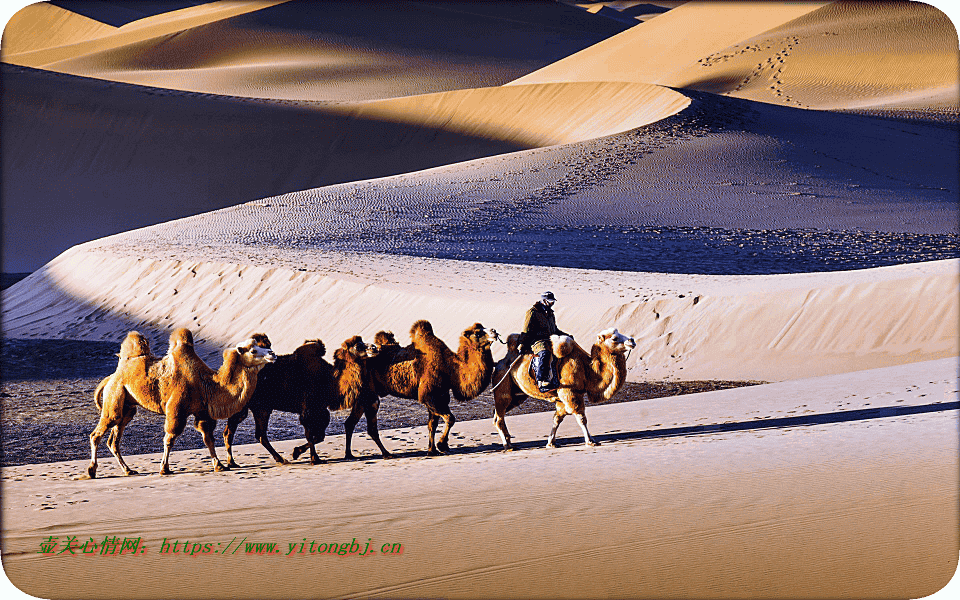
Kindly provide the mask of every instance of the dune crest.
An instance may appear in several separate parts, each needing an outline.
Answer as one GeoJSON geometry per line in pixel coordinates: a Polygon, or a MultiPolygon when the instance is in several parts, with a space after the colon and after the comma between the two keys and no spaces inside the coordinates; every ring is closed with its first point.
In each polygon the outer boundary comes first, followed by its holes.
{"type": "Polygon", "coordinates": [[[936,8],[919,2],[885,3],[843,2],[776,3],[772,2],[693,2],[686,4],[515,81],[510,84],[580,80],[586,77],[615,81],[635,81],[710,92],[758,101],[805,108],[834,109],[888,108],[958,110],[958,70],[957,31],[948,17],[936,8]],[[683,36],[670,35],[670,31],[685,31],[683,36]]]}
{"type": "Polygon", "coordinates": [[[705,2],[691,1],[569,57],[516,80],[510,85],[564,81],[578,81],[586,78],[610,81],[628,81],[674,85],[671,75],[707,56],[829,4],[829,2],[705,2]]]}
{"type": "MultiPolygon", "coordinates": [[[[209,23],[284,3],[290,0],[221,0],[183,9],[142,19],[118,28],[113,28],[105,35],[78,35],[76,23],[80,20],[71,16],[68,27],[63,27],[64,31],[71,31],[69,38],[72,43],[35,50],[27,50],[16,53],[4,54],[3,61],[11,64],[36,68],[50,68],[58,62],[79,57],[174,34],[209,23]]],[[[18,27],[31,27],[42,26],[35,21],[46,15],[44,11],[32,11],[24,15],[24,20],[18,22],[18,27]]]]}
{"type": "Polygon", "coordinates": [[[118,28],[113,27],[46,2],[38,2],[22,8],[6,23],[3,34],[2,54],[4,62],[10,62],[12,56],[92,40],[115,34],[118,28]]]}

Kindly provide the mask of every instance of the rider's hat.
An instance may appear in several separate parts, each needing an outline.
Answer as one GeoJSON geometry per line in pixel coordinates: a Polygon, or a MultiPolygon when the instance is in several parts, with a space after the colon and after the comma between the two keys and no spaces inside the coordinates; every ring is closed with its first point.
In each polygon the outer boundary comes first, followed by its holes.
{"type": "Polygon", "coordinates": [[[547,292],[543,292],[541,296],[541,300],[546,300],[555,302],[556,300],[555,296],[554,295],[551,291],[545,291],[547,292]]]}

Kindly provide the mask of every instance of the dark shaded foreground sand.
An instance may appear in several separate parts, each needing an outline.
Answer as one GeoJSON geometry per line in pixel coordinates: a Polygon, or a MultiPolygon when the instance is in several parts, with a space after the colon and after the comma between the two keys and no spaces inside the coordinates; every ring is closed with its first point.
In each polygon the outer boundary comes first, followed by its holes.
{"type": "MultiPolygon", "coordinates": [[[[374,459],[375,449],[364,434],[355,437],[361,461],[275,467],[258,448],[240,448],[240,470],[213,474],[201,451],[176,452],[173,462],[177,475],[120,477],[114,460],[104,460],[102,480],[74,481],[86,461],[4,468],[4,566],[10,578],[28,592],[47,597],[97,597],[121,584],[127,598],[204,595],[246,597],[317,595],[331,597],[741,597],[788,598],[923,597],[946,585],[957,565],[958,461],[956,359],[834,376],[588,409],[591,427],[603,446],[585,449],[572,422],[561,426],[562,448],[551,452],[541,448],[550,420],[542,414],[507,417],[520,449],[503,454],[488,422],[463,422],[448,457],[424,458],[422,433],[407,429],[384,431],[385,443],[401,455],[393,460],[374,459]],[[46,556],[37,552],[52,535],[57,541],[139,537],[148,551],[138,556],[46,556]],[[311,544],[351,543],[355,538],[361,552],[368,542],[377,553],[363,557],[310,554],[311,544]],[[207,555],[160,554],[163,540],[194,544],[207,555]],[[278,544],[274,554],[246,553],[246,542],[278,544]],[[384,544],[403,544],[402,556],[383,552],[384,544]]],[[[133,468],[155,468],[160,455],[132,459],[133,468]]],[[[294,442],[278,443],[283,453],[294,442]]]]}

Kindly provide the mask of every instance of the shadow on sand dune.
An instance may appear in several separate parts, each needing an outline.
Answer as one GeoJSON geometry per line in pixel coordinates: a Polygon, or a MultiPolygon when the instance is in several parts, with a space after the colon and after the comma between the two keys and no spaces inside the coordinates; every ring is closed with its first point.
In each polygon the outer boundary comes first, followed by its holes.
{"type": "Polygon", "coordinates": [[[3,243],[5,261],[16,259],[18,264],[4,264],[7,271],[33,269],[73,245],[120,232],[267,197],[342,182],[387,176],[526,148],[515,141],[471,136],[438,128],[332,112],[321,107],[196,94],[101,81],[4,65],[2,69],[3,107],[2,126],[4,194],[3,243]]]}

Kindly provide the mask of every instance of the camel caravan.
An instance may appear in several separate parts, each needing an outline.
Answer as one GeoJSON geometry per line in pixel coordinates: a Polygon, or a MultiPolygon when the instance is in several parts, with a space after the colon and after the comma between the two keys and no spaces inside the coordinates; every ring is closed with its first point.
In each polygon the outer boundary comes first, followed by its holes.
{"type": "Polygon", "coordinates": [[[185,328],[172,332],[166,356],[154,356],[144,335],[131,330],[121,344],[117,369],[96,387],[95,400],[101,419],[90,435],[91,460],[84,478],[96,478],[98,446],[109,429],[107,445],[126,475],[137,474],[124,462],[120,447],[123,432],[139,407],[164,415],[164,445],[160,474],[171,474],[169,462],[171,448],[192,414],[217,472],[239,466],[233,455],[233,439],[238,426],[252,412],[257,440],[279,465],[289,463],[272,446],[266,432],[272,411],[296,413],[304,430],[305,443],[293,449],[293,460],[309,450],[311,464],[322,463],[314,446],[323,439],[333,411],[345,411],[345,458],[352,459],[351,437],[361,416],[366,418],[367,432],[385,458],[393,456],[379,439],[377,414],[381,398],[392,396],[416,400],[428,410],[428,455],[440,455],[449,452],[448,437],[456,420],[450,409],[450,395],[460,402],[474,399],[492,385],[495,404],[493,419],[505,451],[513,450],[504,415],[530,397],[554,402],[556,409],[546,447],[555,447],[557,429],[567,414],[576,417],[588,446],[599,445],[588,432],[584,394],[593,402],[610,400],[626,380],[626,357],[636,342],[612,328],[599,333],[589,353],[568,335],[559,332],[531,345],[526,332],[509,335],[505,342],[496,331],[475,323],[462,332],[455,352],[436,336],[429,321],[417,320],[410,330],[411,344],[401,347],[391,331],[379,331],[369,345],[359,335],[348,338],[333,353],[332,364],[325,359],[326,348],[321,340],[308,340],[289,355],[275,355],[267,335],[259,333],[223,351],[223,365],[215,372],[195,353],[192,333],[185,328]],[[223,435],[228,459],[224,465],[217,456],[213,436],[217,420],[227,419],[223,435]],[[495,340],[507,345],[507,355],[495,364],[491,348],[495,340]],[[445,427],[437,440],[436,431],[441,419],[445,427]],[[537,360],[552,353],[547,366],[537,360]],[[552,383],[543,379],[548,372],[552,383]]]}

